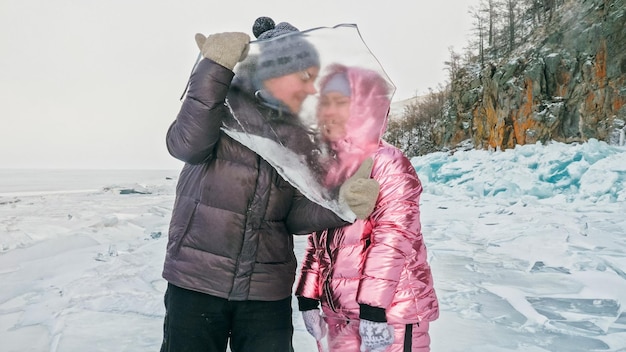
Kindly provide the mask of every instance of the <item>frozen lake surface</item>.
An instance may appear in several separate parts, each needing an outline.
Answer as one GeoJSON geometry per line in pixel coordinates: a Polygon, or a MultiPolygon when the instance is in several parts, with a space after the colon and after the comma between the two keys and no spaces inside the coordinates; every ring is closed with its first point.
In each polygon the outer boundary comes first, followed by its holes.
{"type": "MultiPolygon", "coordinates": [[[[453,154],[437,153],[412,159],[425,187],[421,202],[423,229],[441,308],[441,318],[431,324],[432,352],[558,351],[626,351],[626,194],[626,150],[593,141],[578,145],[529,145],[504,152],[460,151],[453,154]]],[[[169,221],[178,171],[1,170],[0,179],[0,337],[3,352],[42,351],[61,352],[80,351],[158,351],[160,344],[164,310],[162,300],[166,284],[161,277],[169,221]]],[[[315,343],[304,328],[298,312],[294,311],[296,352],[316,351],[315,343]]],[[[296,238],[296,255],[301,258],[306,238],[296,238]]]]}

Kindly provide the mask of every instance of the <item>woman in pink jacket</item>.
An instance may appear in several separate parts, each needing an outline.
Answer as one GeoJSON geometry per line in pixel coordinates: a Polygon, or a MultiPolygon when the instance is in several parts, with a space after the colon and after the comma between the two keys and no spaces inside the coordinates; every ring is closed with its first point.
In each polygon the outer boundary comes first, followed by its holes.
{"type": "Polygon", "coordinates": [[[336,66],[321,80],[320,101],[318,108],[319,127],[331,150],[328,165],[329,171],[325,182],[331,187],[355,172],[358,166],[373,159],[370,176],[380,184],[380,192],[374,210],[368,218],[343,227],[328,229],[314,233],[309,237],[296,292],[307,330],[320,342],[327,332],[329,351],[430,351],[429,323],[439,317],[438,302],[433,286],[433,280],[421,231],[419,202],[422,186],[413,166],[400,150],[381,140],[386,124],[389,106],[390,88],[385,80],[376,72],[355,67],[336,66]]]}

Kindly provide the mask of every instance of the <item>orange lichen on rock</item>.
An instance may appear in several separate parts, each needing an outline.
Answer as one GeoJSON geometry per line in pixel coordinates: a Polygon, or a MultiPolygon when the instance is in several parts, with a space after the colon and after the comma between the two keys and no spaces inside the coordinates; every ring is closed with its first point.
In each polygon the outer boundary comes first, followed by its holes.
{"type": "Polygon", "coordinates": [[[607,63],[606,58],[607,52],[606,41],[607,40],[603,39],[600,44],[598,51],[596,54],[595,67],[595,78],[599,88],[603,88],[605,86],[607,77],[607,63]]]}
{"type": "Polygon", "coordinates": [[[619,110],[625,105],[626,101],[620,97],[615,97],[617,98],[613,100],[612,104],[612,108],[614,112],[618,111],[619,110]]]}
{"type": "Polygon", "coordinates": [[[562,71],[559,75],[557,82],[556,92],[557,96],[562,97],[568,96],[567,95],[568,87],[570,83],[571,77],[571,73],[568,71],[562,71]]]}
{"type": "Polygon", "coordinates": [[[626,57],[621,61],[622,65],[622,70],[625,71],[622,76],[611,78],[608,83],[611,88],[612,92],[613,92],[611,102],[612,114],[619,114],[620,110],[626,105],[626,95],[620,93],[626,86],[626,57]]]}
{"type": "Polygon", "coordinates": [[[534,127],[536,123],[532,116],[534,108],[533,88],[533,83],[531,79],[527,77],[525,80],[525,90],[524,94],[525,98],[517,114],[512,114],[513,128],[514,133],[517,143],[522,145],[526,143],[526,132],[530,129],[534,127]]]}
{"type": "Polygon", "coordinates": [[[479,147],[483,145],[484,128],[482,116],[481,111],[483,110],[481,106],[472,111],[473,123],[474,133],[473,137],[475,145],[479,147]]]}
{"type": "Polygon", "coordinates": [[[593,106],[595,105],[596,96],[596,92],[594,91],[589,91],[586,97],[585,98],[584,105],[584,109],[588,111],[593,110],[593,106]]]}
{"type": "Polygon", "coordinates": [[[495,108],[491,104],[485,107],[485,121],[487,129],[487,133],[486,137],[488,146],[494,148],[498,146],[496,137],[497,131],[498,118],[497,113],[495,108]]]}

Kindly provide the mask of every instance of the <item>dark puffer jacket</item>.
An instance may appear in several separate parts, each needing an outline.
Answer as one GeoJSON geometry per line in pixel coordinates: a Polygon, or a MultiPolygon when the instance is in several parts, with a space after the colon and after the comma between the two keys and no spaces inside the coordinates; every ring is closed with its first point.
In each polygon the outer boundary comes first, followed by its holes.
{"type": "MultiPolygon", "coordinates": [[[[252,151],[220,131],[221,123],[233,120],[229,107],[225,103],[227,98],[235,114],[249,124],[268,124],[267,116],[277,116],[276,112],[259,103],[251,93],[231,85],[234,73],[208,59],[202,59],[192,74],[187,94],[180,111],[167,133],[167,148],[173,156],[185,162],[179,178],[170,226],[163,276],[170,283],[180,287],[232,300],[259,300],[266,301],[283,299],[290,295],[295,277],[296,259],[293,250],[293,234],[305,234],[313,231],[344,224],[334,213],[309,201],[288,183],[266,162],[252,151]]],[[[272,126],[279,134],[294,135],[297,128],[290,116],[282,115],[282,119],[272,119],[272,126]]]]}

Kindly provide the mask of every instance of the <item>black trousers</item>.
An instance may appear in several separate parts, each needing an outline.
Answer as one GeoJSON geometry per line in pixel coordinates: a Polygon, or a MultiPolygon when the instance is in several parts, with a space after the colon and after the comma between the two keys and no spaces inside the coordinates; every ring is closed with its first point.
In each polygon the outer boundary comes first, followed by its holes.
{"type": "Polygon", "coordinates": [[[230,340],[230,348],[232,352],[287,352],[293,351],[291,342],[293,334],[291,297],[278,301],[229,301],[225,299],[185,289],[169,284],[164,298],[166,311],[164,322],[164,331],[161,352],[225,352],[230,340]]]}

